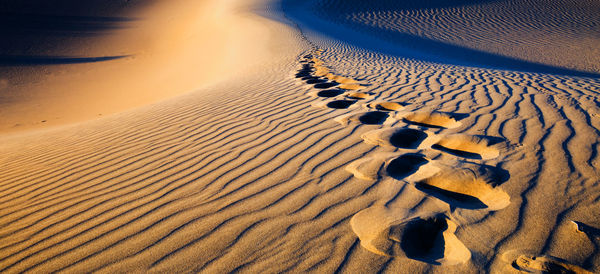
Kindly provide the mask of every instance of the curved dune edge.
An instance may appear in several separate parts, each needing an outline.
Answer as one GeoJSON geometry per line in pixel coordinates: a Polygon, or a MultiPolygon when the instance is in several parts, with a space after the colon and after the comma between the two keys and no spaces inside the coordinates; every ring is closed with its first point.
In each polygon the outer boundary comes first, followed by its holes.
{"type": "Polygon", "coordinates": [[[93,49],[98,48],[110,55],[127,55],[128,57],[111,61],[60,65],[43,65],[47,75],[39,81],[11,85],[13,78],[3,79],[6,83],[3,92],[9,91],[10,97],[0,105],[0,133],[22,132],[33,129],[43,129],[97,118],[152,103],[222,81],[268,58],[269,52],[264,49],[270,31],[262,26],[261,20],[266,20],[239,9],[251,4],[232,1],[206,1],[176,0],[172,1],[158,1],[139,10],[132,11],[129,16],[138,19],[123,23],[123,28],[118,28],[96,39],[97,43],[87,46],[93,49]]]}

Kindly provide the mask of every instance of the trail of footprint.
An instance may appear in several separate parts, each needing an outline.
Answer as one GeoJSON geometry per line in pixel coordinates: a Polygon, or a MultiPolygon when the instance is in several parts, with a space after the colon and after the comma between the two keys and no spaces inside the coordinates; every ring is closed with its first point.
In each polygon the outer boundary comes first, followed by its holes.
{"type": "Polygon", "coordinates": [[[365,88],[355,80],[351,78],[333,74],[326,65],[324,61],[314,56],[320,54],[318,50],[313,52],[304,56],[300,61],[302,65],[296,74],[296,78],[300,78],[308,84],[314,84],[314,88],[325,89],[340,85],[343,90],[356,90],[365,88]]]}
{"type": "MultiPolygon", "coordinates": [[[[365,180],[378,180],[385,177],[410,183],[417,189],[428,195],[448,204],[452,213],[454,208],[485,210],[499,210],[510,205],[510,196],[497,186],[508,178],[503,170],[491,166],[460,161],[454,166],[438,163],[417,152],[421,150],[436,150],[442,153],[466,159],[485,160],[498,157],[502,148],[502,139],[478,135],[474,136],[457,134],[451,135],[430,134],[427,129],[449,129],[461,126],[460,120],[467,115],[434,111],[404,111],[405,104],[382,101],[365,103],[367,111],[347,113],[334,119],[341,124],[359,123],[365,125],[386,125],[400,120],[407,126],[380,129],[365,133],[362,137],[365,142],[372,145],[392,147],[404,150],[413,150],[413,153],[387,153],[359,159],[346,166],[346,170],[352,173],[357,178],[365,180]],[[420,129],[410,128],[417,125],[420,129]]],[[[402,256],[434,264],[446,263],[451,264],[462,263],[470,259],[470,252],[454,234],[458,225],[445,215],[440,213],[423,216],[402,216],[397,212],[390,213],[377,207],[370,207],[356,214],[351,221],[353,230],[359,238],[363,247],[377,254],[389,256],[402,256]]],[[[309,93],[314,96],[333,99],[314,104],[314,106],[341,109],[355,108],[360,100],[372,99],[372,93],[356,91],[366,87],[353,79],[333,74],[321,59],[307,55],[301,68],[297,75],[320,91],[309,93]]]]}

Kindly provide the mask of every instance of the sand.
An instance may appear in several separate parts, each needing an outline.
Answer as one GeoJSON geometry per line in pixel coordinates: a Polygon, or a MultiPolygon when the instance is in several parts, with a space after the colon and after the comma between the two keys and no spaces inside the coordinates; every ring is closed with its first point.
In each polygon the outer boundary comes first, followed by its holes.
{"type": "Polygon", "coordinates": [[[0,128],[0,272],[194,272],[217,273],[231,272],[458,273],[600,272],[600,82],[597,52],[600,5],[594,1],[480,1],[428,1],[409,4],[400,1],[306,0],[201,1],[181,0],[142,4],[138,1],[69,11],[81,15],[127,18],[81,40],[69,30],[67,43],[49,34],[52,53],[33,47],[23,53],[8,52],[2,57],[4,76],[0,128]],[[46,56],[76,58],[122,56],[128,57],[49,64],[46,56]],[[23,64],[23,55],[36,56],[34,64],[23,64]]]}
{"type": "MultiPolygon", "coordinates": [[[[46,8],[41,10],[16,6],[19,10],[5,20],[13,24],[2,31],[7,41],[16,41],[16,47],[4,42],[0,47],[0,87],[0,132],[20,132],[81,122],[149,104],[219,82],[254,62],[258,62],[260,57],[248,54],[240,45],[251,38],[265,36],[265,31],[249,24],[244,31],[238,31],[243,22],[228,2],[182,0],[168,1],[93,1],[87,4],[82,4],[72,0],[53,0],[67,7],[51,9],[45,1],[27,1],[33,6],[40,6],[46,8]],[[70,4],[87,8],[68,8],[70,4]],[[22,21],[33,22],[25,25],[22,21]]],[[[255,39],[250,48],[266,46],[264,39],[255,39]]]]}

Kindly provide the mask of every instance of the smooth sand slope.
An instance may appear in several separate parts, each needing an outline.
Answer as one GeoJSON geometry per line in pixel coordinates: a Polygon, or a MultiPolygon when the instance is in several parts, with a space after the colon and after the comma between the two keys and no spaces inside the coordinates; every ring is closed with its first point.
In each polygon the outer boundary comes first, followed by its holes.
{"type": "MultiPolygon", "coordinates": [[[[99,1],[52,0],[48,1],[28,0],[24,1],[3,1],[0,5],[0,37],[0,118],[0,132],[21,132],[33,129],[40,129],[92,119],[151,103],[218,82],[249,62],[256,61],[257,56],[240,51],[243,42],[263,34],[250,24],[245,32],[240,32],[235,26],[241,24],[238,13],[229,9],[230,1],[221,2],[186,0],[161,1],[121,0],[99,1]]],[[[253,43],[245,43],[248,48],[262,47],[266,41],[262,39],[253,39],[253,43]]]]}
{"type": "MultiPolygon", "coordinates": [[[[333,0],[232,1],[205,3],[223,13],[222,21],[238,39],[226,44],[239,55],[227,62],[214,84],[152,104],[75,124],[0,135],[0,272],[233,272],[404,273],[433,272],[441,273],[600,272],[600,245],[600,81],[597,68],[580,56],[598,57],[594,47],[580,48],[559,58],[562,51],[544,42],[548,35],[535,35],[512,40],[493,31],[490,26],[500,26],[508,33],[519,33],[530,26],[575,44],[593,43],[598,4],[591,2],[561,2],[549,10],[545,1],[461,1],[450,7],[431,0],[413,7],[395,5],[396,1],[367,1],[372,5],[333,0]],[[430,27],[394,22],[412,18],[405,14],[414,14],[415,22],[430,22],[430,27]],[[459,48],[446,46],[463,33],[467,35],[459,48]],[[544,17],[530,17],[523,9],[539,8],[544,17]],[[463,57],[473,53],[494,58],[475,60],[463,57]],[[455,24],[439,14],[465,20],[455,24]],[[519,42],[527,46],[510,48],[506,45],[519,42]],[[508,12],[508,16],[497,16],[496,9],[508,12]],[[554,20],[565,17],[575,25],[554,20]],[[405,40],[407,32],[420,39],[405,40]],[[437,40],[445,44],[426,47],[437,40]]],[[[221,65],[221,48],[207,67],[221,65]]],[[[170,94],[186,92],[175,88],[170,94]]]]}

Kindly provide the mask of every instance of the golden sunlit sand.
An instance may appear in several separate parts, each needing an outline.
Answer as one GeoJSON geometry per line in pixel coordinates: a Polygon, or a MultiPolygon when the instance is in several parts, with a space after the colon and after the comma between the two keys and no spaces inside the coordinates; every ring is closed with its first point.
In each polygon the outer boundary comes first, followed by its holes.
{"type": "Polygon", "coordinates": [[[321,273],[600,273],[600,34],[600,2],[594,1],[501,0],[497,1],[227,0],[222,1],[62,0],[0,1],[0,273],[94,272],[321,273]]]}

